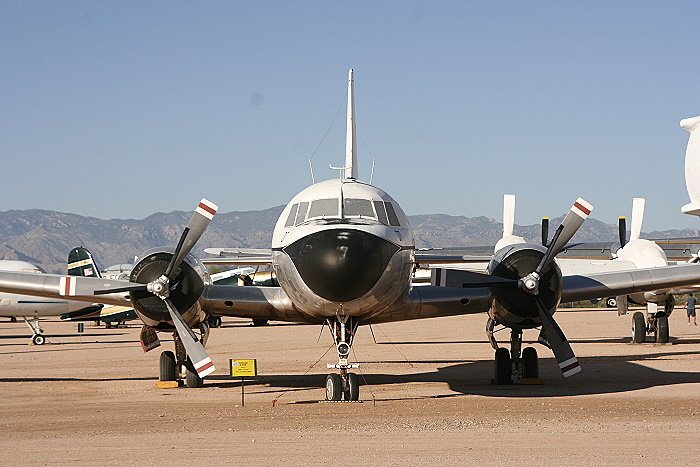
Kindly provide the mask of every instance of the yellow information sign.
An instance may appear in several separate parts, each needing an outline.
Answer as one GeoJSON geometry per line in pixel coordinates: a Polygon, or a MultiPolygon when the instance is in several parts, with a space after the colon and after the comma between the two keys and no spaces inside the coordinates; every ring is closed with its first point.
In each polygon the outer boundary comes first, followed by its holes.
{"type": "Polygon", "coordinates": [[[256,359],[230,359],[231,377],[252,377],[257,376],[257,370],[256,359]]]}

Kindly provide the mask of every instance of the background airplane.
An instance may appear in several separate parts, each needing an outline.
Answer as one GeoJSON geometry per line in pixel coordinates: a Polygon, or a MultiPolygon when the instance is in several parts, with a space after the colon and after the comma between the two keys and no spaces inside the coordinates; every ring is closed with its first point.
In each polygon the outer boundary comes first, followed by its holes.
{"type": "MultiPolygon", "coordinates": [[[[34,296],[0,292],[0,316],[13,317],[21,317],[32,332],[31,342],[36,345],[42,345],[47,341],[39,322],[41,317],[58,316],[70,313],[75,314],[91,314],[98,313],[104,306],[100,304],[87,304],[82,301],[68,300],[62,297],[46,298],[34,296]]],[[[0,271],[15,272],[43,275],[43,271],[34,265],[24,261],[0,260],[0,271]]]]}

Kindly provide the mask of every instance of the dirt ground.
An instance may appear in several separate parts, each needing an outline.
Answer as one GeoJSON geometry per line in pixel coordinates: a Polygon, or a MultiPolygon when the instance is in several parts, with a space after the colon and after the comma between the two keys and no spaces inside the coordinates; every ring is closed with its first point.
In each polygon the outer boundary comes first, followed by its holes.
{"type": "MultiPolygon", "coordinates": [[[[320,327],[275,323],[266,327],[252,327],[245,320],[224,319],[224,327],[213,331],[207,348],[218,369],[202,389],[156,389],[159,349],[144,355],[138,343],[139,326],[109,330],[88,324],[80,336],[75,323],[43,321],[47,345],[28,346],[30,334],[24,323],[0,323],[0,423],[2,464],[92,464],[103,465],[148,463],[159,465],[224,464],[245,465],[407,465],[692,465],[700,458],[700,327],[688,326],[683,309],[670,316],[671,344],[630,344],[631,316],[618,317],[615,311],[558,312],[557,317],[581,363],[583,372],[564,380],[549,350],[536,343],[544,385],[491,386],[493,352],[485,338],[485,315],[444,318],[373,326],[375,343],[369,328],[362,328],[353,347],[355,361],[360,361],[361,403],[324,402],[325,365],[337,361],[327,330],[319,340],[320,327]],[[245,406],[241,406],[241,385],[228,376],[229,358],[257,358],[260,377],[245,384],[245,406]]],[[[528,331],[524,338],[536,340],[537,331],[528,331]]],[[[509,337],[506,330],[498,335],[503,342],[509,337]]],[[[172,341],[163,341],[163,348],[172,349],[172,341]]]]}

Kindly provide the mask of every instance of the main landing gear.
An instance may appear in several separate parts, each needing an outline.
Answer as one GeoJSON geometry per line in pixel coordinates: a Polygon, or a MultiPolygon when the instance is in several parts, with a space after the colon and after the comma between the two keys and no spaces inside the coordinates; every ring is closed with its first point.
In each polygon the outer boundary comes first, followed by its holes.
{"type": "Polygon", "coordinates": [[[359,364],[352,364],[348,363],[348,358],[350,350],[359,322],[358,318],[350,317],[343,315],[337,315],[335,318],[326,320],[334,339],[338,355],[338,364],[328,364],[327,368],[334,368],[340,370],[340,374],[333,373],[328,375],[326,379],[326,400],[331,401],[359,401],[359,380],[356,374],[346,370],[359,368],[359,364]]]}
{"type": "Polygon", "coordinates": [[[33,333],[32,340],[33,345],[42,345],[45,343],[46,339],[41,328],[39,324],[39,319],[35,317],[32,324],[27,317],[23,317],[24,321],[33,333]]]}
{"type": "Polygon", "coordinates": [[[644,313],[640,311],[633,313],[632,320],[632,339],[634,343],[645,343],[647,334],[653,334],[655,343],[669,343],[669,327],[668,318],[673,310],[674,303],[672,297],[670,297],[664,304],[664,310],[658,310],[659,306],[655,303],[647,303],[647,308],[646,319],[644,313]]]}
{"type": "MultiPolygon", "coordinates": [[[[506,385],[525,380],[538,380],[539,376],[538,357],[535,347],[527,347],[521,351],[522,347],[522,329],[511,329],[511,351],[503,347],[499,347],[494,337],[496,322],[489,318],[486,329],[488,339],[495,351],[494,370],[494,376],[493,383],[497,385],[506,385]]],[[[546,345],[548,344],[541,334],[540,342],[546,345]]]]}
{"type": "MultiPolygon", "coordinates": [[[[199,376],[187,355],[185,348],[177,332],[173,332],[173,336],[175,345],[175,352],[169,351],[162,351],[160,358],[160,368],[159,381],[182,381],[184,372],[184,381],[187,388],[201,388],[204,384],[204,380],[199,376]]],[[[204,346],[208,337],[210,328],[206,324],[202,323],[200,327],[201,336],[200,340],[204,346]]]]}

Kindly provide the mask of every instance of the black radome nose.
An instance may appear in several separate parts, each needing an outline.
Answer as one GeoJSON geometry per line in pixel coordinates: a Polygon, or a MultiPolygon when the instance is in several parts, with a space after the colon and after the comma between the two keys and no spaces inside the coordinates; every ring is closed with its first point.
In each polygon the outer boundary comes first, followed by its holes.
{"type": "Polygon", "coordinates": [[[283,249],[289,255],[303,280],[312,291],[321,297],[334,302],[346,302],[354,300],[369,292],[379,279],[393,256],[400,249],[397,245],[369,233],[352,229],[330,229],[308,235],[283,249]]]}

